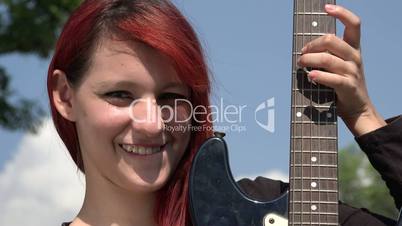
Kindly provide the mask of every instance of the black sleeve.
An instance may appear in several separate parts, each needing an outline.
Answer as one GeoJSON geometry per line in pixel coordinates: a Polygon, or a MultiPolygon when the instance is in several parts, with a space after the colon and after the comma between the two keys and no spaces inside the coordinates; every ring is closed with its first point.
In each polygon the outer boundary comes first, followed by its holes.
{"type": "Polygon", "coordinates": [[[356,225],[363,226],[395,226],[396,224],[395,220],[390,219],[381,215],[375,214],[364,208],[359,209],[354,207],[352,207],[344,203],[340,202],[339,207],[339,221],[340,225],[345,226],[358,226],[356,225]]]}
{"type": "MultiPolygon", "coordinates": [[[[402,115],[394,118],[387,120],[388,125],[371,132],[362,136],[355,138],[361,148],[367,155],[372,165],[380,174],[387,185],[391,194],[394,198],[397,207],[400,208],[402,204],[402,115]]],[[[282,193],[287,190],[289,185],[280,181],[273,180],[261,177],[257,177],[254,181],[249,179],[243,179],[238,182],[242,190],[250,197],[262,201],[268,201],[278,197],[282,193]]],[[[352,207],[340,202],[339,209],[339,221],[341,225],[346,226],[362,225],[379,226],[392,226],[396,223],[394,220],[369,212],[366,208],[359,209],[352,207]]]]}
{"type": "MultiPolygon", "coordinates": [[[[254,181],[246,178],[241,180],[237,182],[239,186],[244,193],[251,198],[255,200],[264,201],[269,201],[279,197],[279,196],[289,189],[289,184],[281,181],[275,180],[270,179],[262,177],[257,177],[254,181]]],[[[352,207],[340,202],[339,205],[339,223],[343,226],[394,226],[396,222],[394,220],[369,212],[366,208],[359,209],[352,207]]]]}
{"type": "Polygon", "coordinates": [[[389,190],[395,201],[397,208],[401,208],[402,202],[402,115],[391,119],[387,120],[388,125],[371,132],[355,138],[360,147],[366,154],[370,162],[373,166],[380,174],[382,178],[385,182],[389,190]]]}

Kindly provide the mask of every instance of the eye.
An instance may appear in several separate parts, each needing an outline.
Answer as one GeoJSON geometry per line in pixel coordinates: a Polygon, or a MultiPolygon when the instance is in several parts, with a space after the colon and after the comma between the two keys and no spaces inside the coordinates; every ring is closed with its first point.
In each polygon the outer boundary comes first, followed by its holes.
{"type": "Polygon", "coordinates": [[[104,95],[107,101],[108,102],[113,105],[120,106],[126,106],[130,104],[132,102],[133,98],[132,94],[130,92],[124,91],[112,91],[114,92],[109,92],[105,94],[104,95]]]}
{"type": "Polygon", "coordinates": [[[184,95],[176,93],[164,93],[160,95],[158,99],[161,100],[167,100],[182,99],[187,99],[189,98],[184,95]]]}
{"type": "Polygon", "coordinates": [[[126,91],[112,91],[114,92],[109,92],[104,95],[107,97],[119,99],[132,99],[132,97],[130,93],[126,91]]]}

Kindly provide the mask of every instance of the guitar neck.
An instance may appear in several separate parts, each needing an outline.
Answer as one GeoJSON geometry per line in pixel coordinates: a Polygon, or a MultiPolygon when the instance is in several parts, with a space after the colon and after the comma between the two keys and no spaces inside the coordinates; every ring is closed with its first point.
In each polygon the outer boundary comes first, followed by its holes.
{"type": "Polygon", "coordinates": [[[290,175],[289,179],[290,185],[289,208],[289,225],[316,225],[320,224],[331,225],[338,225],[338,212],[337,149],[337,131],[336,96],[334,90],[328,87],[313,84],[308,81],[305,71],[297,66],[296,62],[304,45],[314,39],[326,34],[336,32],[335,19],[326,14],[324,8],[325,4],[335,4],[335,0],[294,0],[292,80],[291,103],[291,136],[290,159],[290,175]]]}

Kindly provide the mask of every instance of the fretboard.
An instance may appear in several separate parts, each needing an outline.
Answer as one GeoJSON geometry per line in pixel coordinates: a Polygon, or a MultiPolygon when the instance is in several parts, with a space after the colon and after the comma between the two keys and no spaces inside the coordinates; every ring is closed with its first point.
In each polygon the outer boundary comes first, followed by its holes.
{"type": "Polygon", "coordinates": [[[314,39],[329,33],[335,34],[335,19],[327,15],[324,9],[325,4],[335,4],[335,0],[294,0],[292,80],[291,103],[291,136],[290,159],[290,175],[289,179],[290,185],[289,208],[289,225],[338,225],[338,208],[337,137],[337,121],[335,99],[335,93],[333,89],[320,85],[316,85],[308,81],[305,71],[297,66],[296,62],[304,45],[314,39]]]}

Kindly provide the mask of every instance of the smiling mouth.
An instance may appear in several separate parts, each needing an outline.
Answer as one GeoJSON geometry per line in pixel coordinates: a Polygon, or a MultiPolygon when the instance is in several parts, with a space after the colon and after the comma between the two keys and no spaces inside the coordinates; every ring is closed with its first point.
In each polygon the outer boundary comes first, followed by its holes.
{"type": "Polygon", "coordinates": [[[122,149],[128,153],[132,154],[141,155],[150,155],[163,151],[166,145],[166,144],[159,146],[147,147],[138,145],[126,144],[119,144],[119,145],[122,149]]]}

